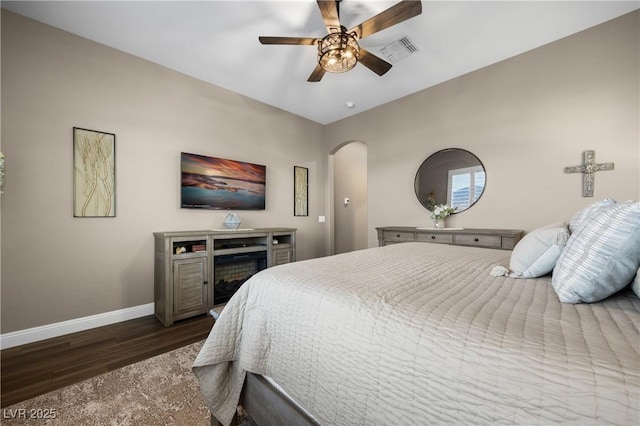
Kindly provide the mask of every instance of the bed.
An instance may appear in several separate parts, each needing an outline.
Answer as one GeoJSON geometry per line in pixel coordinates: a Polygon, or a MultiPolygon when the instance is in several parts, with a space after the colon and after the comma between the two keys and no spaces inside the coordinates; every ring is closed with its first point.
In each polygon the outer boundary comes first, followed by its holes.
{"type": "Polygon", "coordinates": [[[266,413],[300,415],[286,424],[356,425],[409,424],[578,424],[635,425],[640,419],[640,300],[628,287],[598,303],[560,304],[548,276],[528,279],[490,275],[495,265],[509,265],[510,251],[421,243],[402,243],[278,266],[257,273],[233,296],[213,328],[193,366],[206,403],[215,419],[226,425],[232,421],[241,398],[251,417],[266,413]]]}

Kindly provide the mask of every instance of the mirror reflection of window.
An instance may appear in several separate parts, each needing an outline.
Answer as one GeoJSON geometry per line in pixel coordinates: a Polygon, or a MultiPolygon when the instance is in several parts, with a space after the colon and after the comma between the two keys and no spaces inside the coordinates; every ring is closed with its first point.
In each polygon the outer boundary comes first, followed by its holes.
{"type": "Polygon", "coordinates": [[[464,210],[471,206],[474,202],[478,200],[484,189],[485,179],[485,173],[482,166],[469,167],[451,170],[448,171],[447,202],[450,206],[455,207],[460,211],[464,210]]]}
{"type": "Polygon", "coordinates": [[[466,150],[458,148],[448,148],[433,153],[421,164],[416,173],[414,181],[414,188],[417,199],[427,210],[432,211],[437,204],[448,204],[457,208],[454,214],[465,211],[478,201],[486,187],[486,179],[485,170],[481,161],[472,153],[466,150]]]}

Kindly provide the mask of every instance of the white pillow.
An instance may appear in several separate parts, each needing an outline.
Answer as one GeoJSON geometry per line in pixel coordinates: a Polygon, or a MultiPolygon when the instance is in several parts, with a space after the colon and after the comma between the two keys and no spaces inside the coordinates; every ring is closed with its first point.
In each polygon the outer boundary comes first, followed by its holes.
{"type": "Polygon", "coordinates": [[[568,227],[570,232],[573,233],[577,231],[580,226],[588,222],[589,219],[598,214],[600,210],[605,209],[612,205],[616,203],[616,201],[609,198],[607,198],[600,201],[595,202],[584,208],[580,210],[571,217],[569,221],[568,227]]]}
{"type": "Polygon", "coordinates": [[[625,287],[632,281],[640,266],[640,202],[617,203],[601,209],[595,215],[591,215],[581,223],[571,235],[553,271],[552,285],[560,301],[566,303],[596,302],[604,299],[625,287]]]}
{"type": "Polygon", "coordinates": [[[639,297],[640,297],[640,267],[637,272],[634,280],[631,284],[631,287],[634,293],[639,297]]]}
{"type": "Polygon", "coordinates": [[[570,235],[566,223],[556,223],[536,229],[527,234],[517,243],[512,252],[510,260],[510,269],[512,272],[510,276],[518,278],[533,278],[545,275],[552,271],[570,235]]]}

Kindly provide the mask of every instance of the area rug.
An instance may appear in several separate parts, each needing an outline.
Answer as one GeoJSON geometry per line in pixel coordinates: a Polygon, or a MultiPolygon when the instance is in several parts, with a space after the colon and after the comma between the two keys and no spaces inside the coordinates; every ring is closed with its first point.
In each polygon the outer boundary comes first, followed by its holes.
{"type": "Polygon", "coordinates": [[[119,369],[67,387],[3,408],[1,423],[5,425],[58,425],[62,426],[95,425],[172,425],[191,426],[210,425],[210,415],[202,399],[195,376],[191,373],[191,366],[204,342],[199,342],[178,349],[119,369]]]}

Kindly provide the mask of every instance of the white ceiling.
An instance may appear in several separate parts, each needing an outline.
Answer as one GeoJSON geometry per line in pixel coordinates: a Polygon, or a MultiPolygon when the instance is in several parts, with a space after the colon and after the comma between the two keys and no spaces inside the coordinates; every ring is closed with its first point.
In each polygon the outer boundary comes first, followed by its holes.
{"type": "MultiPolygon", "coordinates": [[[[286,46],[260,45],[258,36],[295,36],[320,38],[327,33],[316,3],[312,0],[280,1],[211,0],[200,1],[3,1],[1,7],[233,91],[323,124],[331,123],[567,36],[637,9],[640,1],[424,1],[421,15],[361,40],[361,46],[380,57],[379,49],[405,36],[409,37],[418,48],[418,52],[395,63],[388,73],[379,77],[361,64],[345,74],[326,74],[320,83],[306,82],[316,63],[316,48],[312,46],[286,46]],[[356,107],[349,109],[344,105],[352,101],[356,107]]],[[[343,0],[340,7],[341,23],[349,29],[393,5],[400,0],[343,0]]]]}

